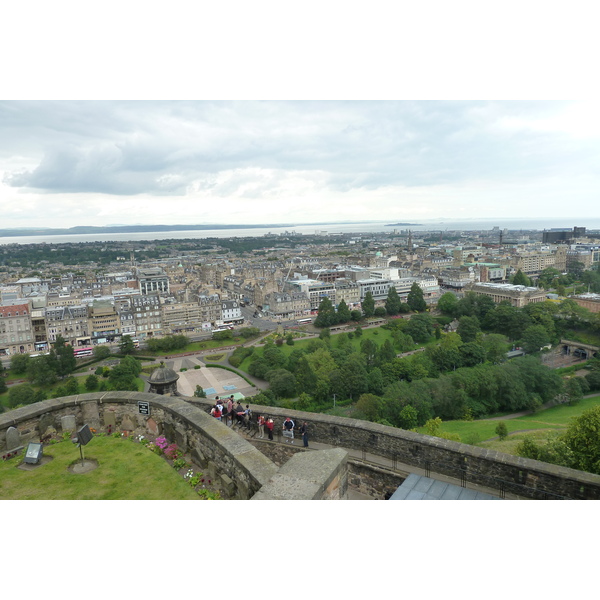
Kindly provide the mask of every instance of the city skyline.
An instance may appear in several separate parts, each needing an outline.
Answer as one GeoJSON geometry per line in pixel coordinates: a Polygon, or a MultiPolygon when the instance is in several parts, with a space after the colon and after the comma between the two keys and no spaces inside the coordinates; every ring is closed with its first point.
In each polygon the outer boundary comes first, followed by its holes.
{"type": "Polygon", "coordinates": [[[230,101],[8,101],[0,103],[0,202],[3,208],[3,227],[58,227],[151,224],[301,223],[355,221],[423,221],[439,219],[544,218],[580,219],[597,213],[599,183],[600,131],[592,103],[559,101],[230,101]]]}

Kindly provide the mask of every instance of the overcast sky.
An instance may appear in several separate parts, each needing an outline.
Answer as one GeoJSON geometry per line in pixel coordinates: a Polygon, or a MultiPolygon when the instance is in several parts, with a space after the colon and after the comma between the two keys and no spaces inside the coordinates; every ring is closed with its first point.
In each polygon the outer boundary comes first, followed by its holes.
{"type": "Polygon", "coordinates": [[[600,182],[600,125],[595,104],[582,102],[336,101],[315,102],[113,101],[8,101],[0,104],[0,198],[3,227],[127,224],[284,223],[347,220],[410,220],[500,217],[578,217],[598,215],[600,182]]]}

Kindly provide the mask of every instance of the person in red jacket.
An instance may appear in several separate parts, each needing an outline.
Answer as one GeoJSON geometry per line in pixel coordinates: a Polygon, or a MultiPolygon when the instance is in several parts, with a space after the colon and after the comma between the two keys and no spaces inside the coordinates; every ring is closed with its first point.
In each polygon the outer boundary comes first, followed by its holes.
{"type": "Polygon", "coordinates": [[[268,439],[272,441],[273,441],[273,436],[274,422],[272,418],[270,418],[266,421],[266,425],[268,432],[268,439]]]}

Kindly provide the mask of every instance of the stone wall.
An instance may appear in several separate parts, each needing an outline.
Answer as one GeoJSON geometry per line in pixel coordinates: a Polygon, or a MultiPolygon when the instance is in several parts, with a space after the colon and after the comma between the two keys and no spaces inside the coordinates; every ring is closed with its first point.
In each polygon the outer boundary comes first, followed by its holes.
{"type": "MultiPolygon", "coordinates": [[[[339,447],[367,452],[403,464],[475,483],[498,491],[535,499],[600,499],[600,476],[538,461],[517,457],[499,452],[365,421],[314,413],[309,413],[264,406],[251,405],[254,420],[260,413],[275,420],[275,432],[279,432],[286,417],[292,417],[297,427],[304,421],[308,423],[311,440],[339,447]]],[[[203,399],[187,399],[207,410],[212,402],[203,399]]]]}
{"type": "MultiPolygon", "coordinates": [[[[279,472],[279,467],[242,437],[225,425],[212,417],[203,409],[180,398],[133,392],[105,392],[49,400],[16,409],[0,415],[0,451],[11,451],[7,446],[7,431],[11,430],[11,445],[18,439],[19,446],[24,446],[30,441],[38,441],[51,432],[74,434],[84,423],[97,430],[106,429],[109,423],[114,424],[113,431],[123,431],[130,435],[162,434],[192,456],[194,461],[215,479],[219,478],[222,489],[227,489],[230,497],[237,499],[250,499],[279,472]],[[138,405],[139,400],[150,404],[150,415],[140,413],[138,405]]],[[[347,486],[347,470],[345,458],[330,453],[320,458],[322,468],[309,477],[299,474],[295,478],[306,481],[302,491],[304,497],[309,487],[315,498],[342,498],[347,486]],[[319,474],[324,478],[318,483],[319,474]]],[[[292,477],[294,468],[286,466],[286,477],[292,477]]],[[[301,460],[297,467],[306,470],[301,460]]]]}
{"type": "MultiPolygon", "coordinates": [[[[50,426],[61,432],[64,417],[74,415],[77,426],[94,423],[103,424],[108,413],[112,413],[119,428],[123,429],[124,422],[134,434],[148,432],[151,422],[148,417],[137,413],[137,401],[150,402],[155,432],[165,433],[170,440],[189,450],[201,467],[225,474],[235,483],[235,498],[249,498],[271,479],[279,466],[222,423],[209,416],[210,400],[168,397],[132,392],[107,392],[49,400],[0,414],[0,451],[11,450],[6,447],[6,432],[11,425],[19,429],[21,445],[40,438],[50,426]]],[[[392,461],[460,479],[523,497],[536,498],[600,499],[600,476],[395,428],[353,419],[252,405],[254,420],[260,413],[275,420],[275,432],[280,432],[284,420],[289,415],[299,425],[305,420],[309,425],[310,439],[338,447],[363,451],[386,458],[392,461]]],[[[304,453],[312,457],[316,452],[304,453]]]]}

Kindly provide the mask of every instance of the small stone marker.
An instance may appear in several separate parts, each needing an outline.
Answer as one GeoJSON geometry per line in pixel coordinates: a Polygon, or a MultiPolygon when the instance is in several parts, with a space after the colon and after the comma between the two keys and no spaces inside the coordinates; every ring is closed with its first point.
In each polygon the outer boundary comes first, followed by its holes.
{"type": "Polygon", "coordinates": [[[76,423],[76,419],[75,415],[67,415],[62,417],[61,418],[61,427],[62,431],[69,431],[73,433],[75,432],[77,426],[76,423]]]}
{"type": "Polygon", "coordinates": [[[98,430],[100,427],[100,420],[98,406],[98,402],[85,402],[81,404],[82,412],[82,416],[84,423],[88,424],[92,429],[98,430]]]}
{"type": "Polygon", "coordinates": [[[121,425],[121,430],[126,431],[132,431],[136,428],[135,427],[129,415],[125,415],[123,418],[121,425]]]}
{"type": "Polygon", "coordinates": [[[7,449],[9,452],[21,446],[20,431],[12,426],[7,429],[6,435],[6,441],[7,449]]]}
{"type": "Polygon", "coordinates": [[[52,432],[48,433],[48,429],[54,429],[55,421],[54,416],[50,413],[45,413],[40,419],[39,426],[40,436],[48,435],[53,433],[52,432]]]}
{"type": "Polygon", "coordinates": [[[154,435],[158,435],[159,431],[158,425],[157,424],[154,420],[153,418],[149,418],[146,423],[147,430],[150,434],[154,435]]]}
{"type": "Polygon", "coordinates": [[[114,430],[116,426],[116,417],[115,412],[111,411],[105,411],[103,421],[104,419],[104,426],[108,428],[109,427],[110,427],[114,430]]]}

